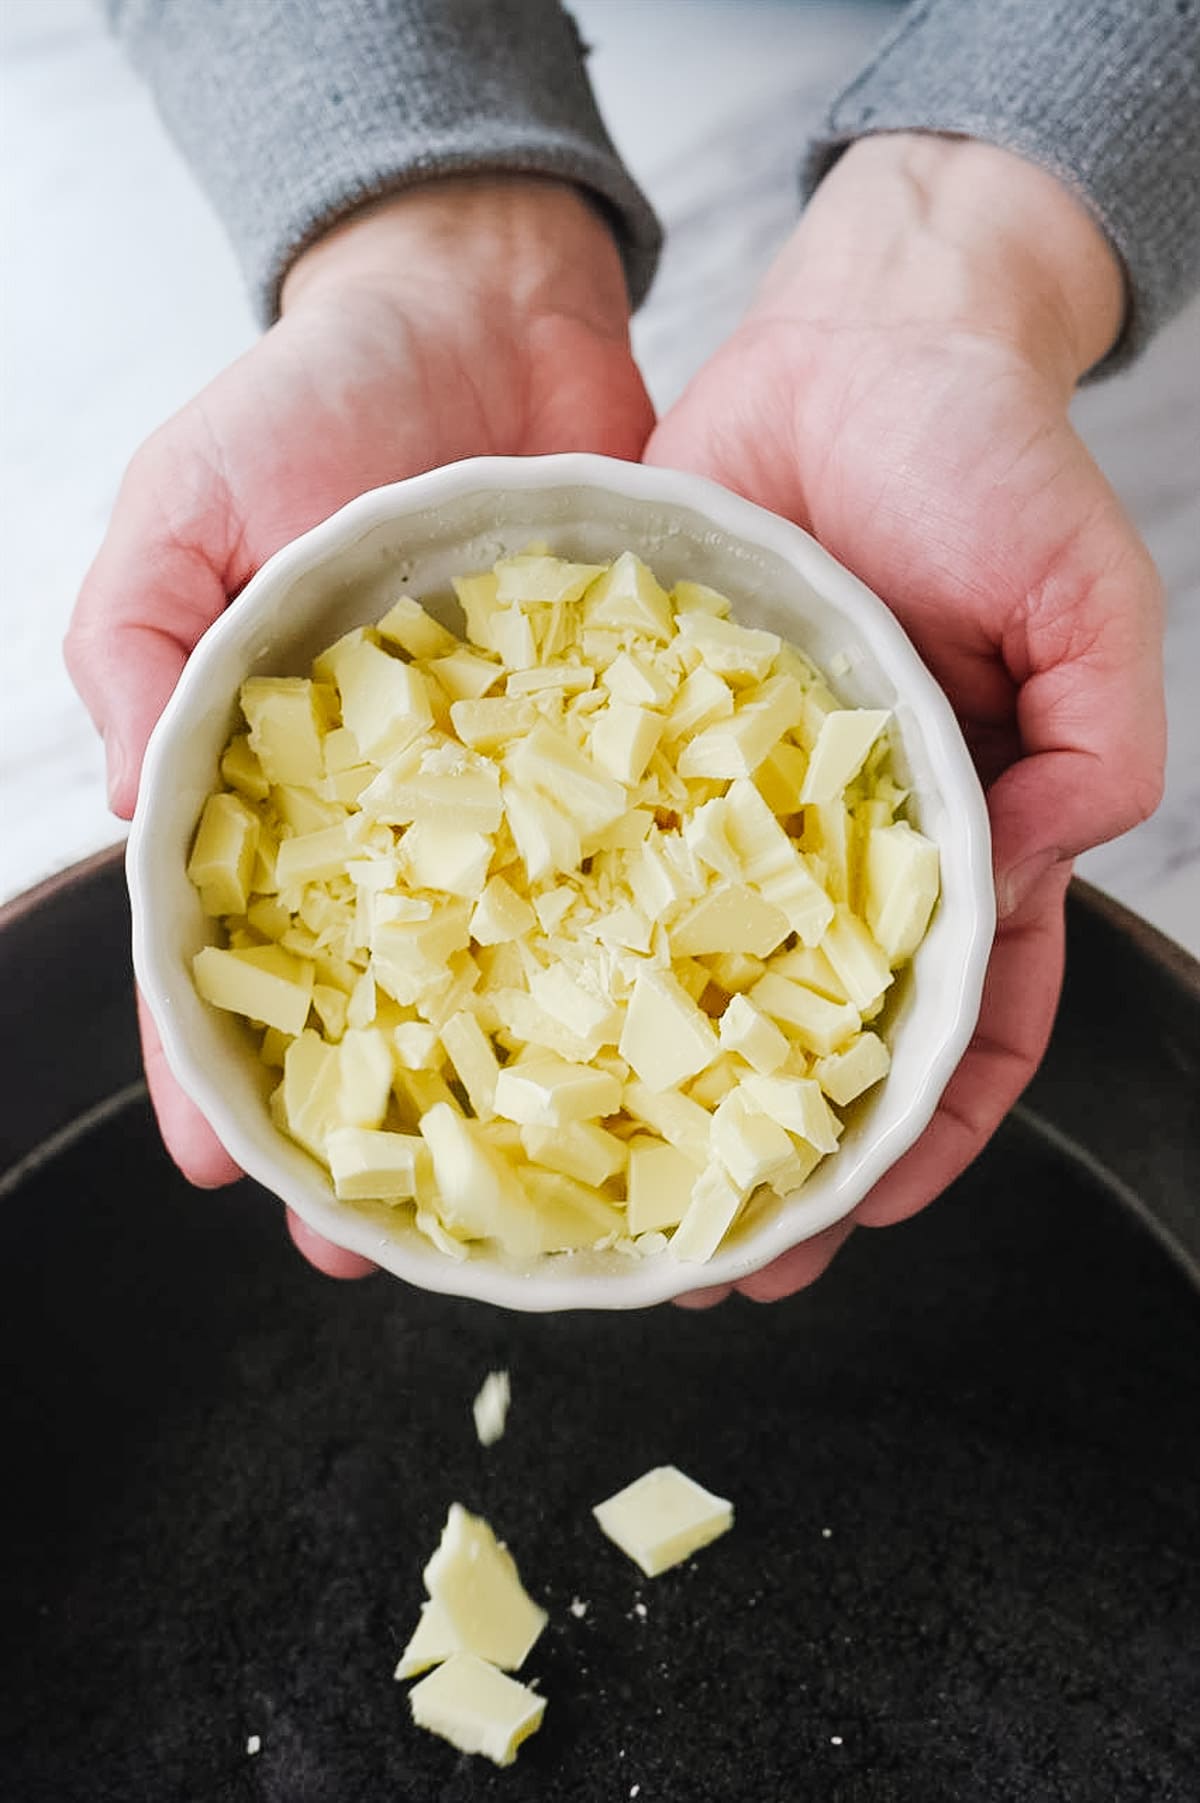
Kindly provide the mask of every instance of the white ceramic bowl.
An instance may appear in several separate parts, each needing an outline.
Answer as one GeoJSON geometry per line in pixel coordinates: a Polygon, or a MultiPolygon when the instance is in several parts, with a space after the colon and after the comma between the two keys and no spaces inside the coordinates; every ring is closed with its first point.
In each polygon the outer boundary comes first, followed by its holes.
{"type": "MultiPolygon", "coordinates": [[[[365,494],[271,558],[198,645],[150,741],[128,852],[135,969],[173,1073],[242,1167],[322,1234],[419,1286],[530,1310],[648,1306],[700,1285],[741,1279],[846,1215],[923,1131],[976,1023],[994,924],[989,834],[984,799],[950,707],[888,609],[804,532],[709,482],[693,476],[580,454],[541,458],[468,460],[365,494]],[[838,1150],[794,1197],[705,1266],[610,1253],[558,1255],[522,1271],[478,1252],[459,1264],[436,1252],[399,1211],[357,1212],[337,1203],[322,1169],[272,1125],[266,1104],[271,1082],[241,1021],[200,1001],[189,974],[194,953],[216,936],[184,871],[202,803],[218,782],[218,759],[237,718],[237,689],[250,673],[306,674],[315,655],[346,630],[378,617],[398,592],[448,597],[451,576],[490,565],[534,538],[566,557],[600,561],[632,547],[668,586],[685,575],[729,593],[740,622],[770,629],[796,643],[824,668],[847,704],[891,707],[898,730],[900,775],[911,785],[913,822],[939,845],[943,891],[930,928],[889,1014],[892,1072],[853,1119],[838,1150]]],[[[453,602],[430,608],[453,621],[453,602]]]]}

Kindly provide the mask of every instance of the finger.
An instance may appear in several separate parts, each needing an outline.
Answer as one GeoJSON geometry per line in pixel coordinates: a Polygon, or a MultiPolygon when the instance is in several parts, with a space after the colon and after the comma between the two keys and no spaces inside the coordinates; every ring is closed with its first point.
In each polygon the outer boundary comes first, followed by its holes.
{"type": "Polygon", "coordinates": [[[313,1229],[289,1208],[287,1212],[287,1227],[293,1242],[304,1258],[318,1270],[331,1277],[339,1279],[357,1279],[371,1274],[379,1268],[370,1261],[327,1240],[313,1229]]]}
{"type": "Polygon", "coordinates": [[[854,1221],[850,1219],[837,1223],[814,1237],[792,1248],[768,1266],[736,1285],[740,1293],[759,1303],[775,1302],[808,1286],[824,1273],[853,1232],[854,1221]]]}
{"type": "Polygon", "coordinates": [[[172,450],[166,435],[150,440],[128,468],[106,536],[81,588],[63,650],[69,673],[104,741],[110,806],[123,819],[132,815],[146,742],[177,681],[190,650],[227,603],[222,572],[227,562],[228,506],[223,484],[202,461],[172,450]]]}
{"type": "Polygon", "coordinates": [[[225,1150],[199,1109],[181,1090],[169,1068],[153,1018],[139,990],[137,1006],[147,1084],[162,1138],[173,1160],[188,1180],[200,1188],[216,1188],[237,1181],[244,1173],[225,1150]]]}
{"type": "Polygon", "coordinates": [[[672,1299],[675,1306],[696,1312],[702,1312],[720,1304],[732,1293],[733,1286],[727,1284],[698,1289],[676,1297],[672,1299]]]}
{"type": "Polygon", "coordinates": [[[1059,866],[1045,875],[1039,888],[1028,896],[1022,910],[999,932],[989,965],[978,1026],[970,1046],[941,1099],[933,1119],[914,1147],[890,1170],[855,1212],[855,1220],[865,1226],[883,1226],[911,1217],[945,1189],[978,1155],[1031,1079],[1043,1055],[1050,1036],[1061,987],[1064,950],[1063,902],[1070,875],[1070,866],[1059,866]]]}
{"type": "Polygon", "coordinates": [[[1018,722],[1024,755],[992,787],[988,798],[1001,917],[1013,913],[1050,867],[1131,828],[1152,814],[1162,795],[1166,735],[1162,669],[1162,607],[1160,582],[1147,553],[1122,517],[1090,525],[1086,569],[1071,561],[1084,554],[1073,550],[1031,600],[1021,625],[1004,648],[1008,666],[1019,683],[1018,722]]]}

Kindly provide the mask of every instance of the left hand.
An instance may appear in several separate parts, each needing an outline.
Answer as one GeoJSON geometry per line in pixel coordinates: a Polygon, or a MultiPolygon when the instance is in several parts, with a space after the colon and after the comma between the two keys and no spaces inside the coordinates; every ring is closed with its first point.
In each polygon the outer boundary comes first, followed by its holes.
{"type": "MultiPolygon", "coordinates": [[[[805,527],[889,603],[953,703],[988,792],[999,921],[977,1031],[927,1131],[854,1212],[853,1222],[882,1226],[911,1216],[943,1190],[981,1150],[1034,1073],[1047,1044],[1062,980],[1064,897],[1073,857],[1148,817],[1161,796],[1165,740],[1159,584],[1150,557],[1067,417],[1077,378],[1106,354],[1120,330],[1122,275],[1108,243],[1076,200],[1050,176],[1004,151],[957,140],[896,134],[856,143],[823,183],[741,328],[697,377],[651,438],[646,460],[702,472],[805,527]]],[[[757,1300],[776,1300],[819,1276],[853,1228],[844,1221],[736,1287],[757,1300]]],[[[729,1293],[717,1288],[688,1298],[699,1305],[729,1293]]]]}

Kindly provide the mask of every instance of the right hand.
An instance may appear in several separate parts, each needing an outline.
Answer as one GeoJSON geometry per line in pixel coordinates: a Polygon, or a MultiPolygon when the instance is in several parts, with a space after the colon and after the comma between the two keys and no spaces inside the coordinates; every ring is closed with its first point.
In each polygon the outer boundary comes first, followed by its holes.
{"type": "MultiPolygon", "coordinates": [[[[343,223],[301,255],[284,281],[281,319],[263,338],[142,446],[126,473],[104,542],[82,586],[66,642],[67,667],[105,743],[110,806],[123,819],[133,814],[145,744],[196,642],[269,555],[364,490],[471,455],[594,451],[636,461],[654,422],[651,407],[629,348],[627,295],[617,250],[607,226],[577,189],[544,177],[451,177],[405,192],[343,223]]],[[[148,1011],[140,1009],[148,1083],[165,1144],[186,1176],[204,1187],[230,1182],[241,1174],[198,1111],[173,1081],[148,1011]]],[[[292,1235],[308,1259],[333,1275],[360,1275],[372,1266],[318,1238],[292,1218],[292,1235]]]]}

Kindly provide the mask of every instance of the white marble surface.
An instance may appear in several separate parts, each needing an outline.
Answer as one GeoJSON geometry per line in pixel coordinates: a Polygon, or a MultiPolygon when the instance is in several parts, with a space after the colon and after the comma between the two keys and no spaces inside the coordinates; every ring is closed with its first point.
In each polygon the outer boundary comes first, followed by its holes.
{"type": "MultiPolygon", "coordinates": [[[[62,668],[59,646],[79,580],[99,540],[125,461],[142,437],[251,340],[252,326],[222,234],[88,0],[3,0],[0,4],[0,219],[7,267],[0,291],[0,513],[4,550],[0,613],[9,674],[0,740],[0,900],[121,835],[105,808],[99,749],[62,668]]],[[[776,0],[573,0],[593,50],[593,73],[612,131],[667,223],[670,243],[652,298],[636,325],[636,341],[656,402],[666,405],[734,322],[795,213],[795,167],[808,122],[886,22],[887,7],[776,0]]],[[[1171,742],[1167,798],[1154,820],[1082,861],[1085,874],[1200,953],[1200,429],[1200,306],[1194,306],[1163,335],[1137,370],[1080,397],[1078,422],[1157,556],[1170,596],[1168,682],[1171,742]]]]}

